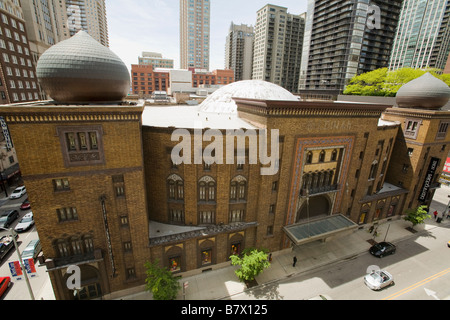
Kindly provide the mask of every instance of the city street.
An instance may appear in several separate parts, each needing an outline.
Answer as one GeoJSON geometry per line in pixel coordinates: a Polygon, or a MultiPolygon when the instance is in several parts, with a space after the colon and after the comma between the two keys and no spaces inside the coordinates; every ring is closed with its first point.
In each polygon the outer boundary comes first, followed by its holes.
{"type": "MultiPolygon", "coordinates": [[[[38,260],[35,261],[36,271],[36,275],[33,277],[29,277],[30,285],[35,299],[54,299],[50,293],[52,293],[50,280],[47,272],[45,266],[40,266],[38,260]]],[[[1,299],[4,300],[31,300],[31,296],[28,289],[25,279],[19,280],[12,279],[12,285],[7,291],[1,299]]],[[[14,228],[19,222],[24,215],[32,211],[33,210],[20,210],[20,206],[27,197],[27,194],[18,199],[11,200],[9,199],[4,199],[0,200],[0,212],[7,210],[15,210],[19,211],[20,217],[14,221],[10,228],[14,228]]],[[[30,230],[19,234],[17,241],[20,252],[22,252],[30,241],[39,238],[39,237],[34,225],[30,230]]],[[[16,250],[12,249],[1,262],[0,269],[0,276],[12,276],[9,267],[9,262],[18,261],[18,256],[16,250]]],[[[8,234],[8,231],[0,230],[0,237],[8,234]]]]}

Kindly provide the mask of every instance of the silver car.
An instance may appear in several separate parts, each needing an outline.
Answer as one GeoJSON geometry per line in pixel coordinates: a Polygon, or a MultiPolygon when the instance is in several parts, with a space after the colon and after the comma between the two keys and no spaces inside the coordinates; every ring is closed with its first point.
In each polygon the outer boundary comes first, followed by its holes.
{"type": "Polygon", "coordinates": [[[386,271],[384,270],[375,270],[365,276],[364,278],[364,282],[366,286],[373,290],[380,290],[383,288],[393,284],[394,283],[394,279],[392,275],[386,271]]]}

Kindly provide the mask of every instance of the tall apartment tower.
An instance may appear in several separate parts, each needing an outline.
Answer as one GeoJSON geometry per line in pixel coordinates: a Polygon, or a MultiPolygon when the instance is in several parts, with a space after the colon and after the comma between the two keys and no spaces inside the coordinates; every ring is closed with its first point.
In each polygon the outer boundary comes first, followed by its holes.
{"type": "Polygon", "coordinates": [[[180,0],[180,53],[181,69],[197,68],[209,70],[210,60],[210,0],[180,0]]]}
{"type": "Polygon", "coordinates": [[[435,68],[444,69],[450,49],[450,1],[446,0],[427,1],[421,0],[404,0],[389,66],[392,71],[403,67],[422,68],[426,68],[430,67],[435,68]]]}
{"type": "Polygon", "coordinates": [[[54,0],[35,1],[29,0],[21,0],[21,5],[25,21],[30,47],[33,57],[34,62],[37,62],[41,54],[47,50],[51,46],[70,37],[65,31],[67,28],[67,14],[65,6],[58,1],[54,0]]]}
{"type": "Polygon", "coordinates": [[[109,47],[108,29],[107,25],[106,8],[105,0],[65,0],[67,15],[67,27],[71,36],[75,35],[78,31],[82,30],[86,31],[96,40],[104,46],[109,47]]]}
{"type": "Polygon", "coordinates": [[[287,8],[268,4],[262,8],[257,13],[257,20],[255,28],[255,40],[253,62],[253,73],[252,78],[256,80],[263,80],[277,84],[292,92],[296,92],[298,88],[299,69],[301,58],[305,21],[306,14],[298,15],[287,13],[287,8]]]}
{"type": "Polygon", "coordinates": [[[235,81],[248,80],[252,79],[253,57],[254,35],[254,30],[252,26],[248,26],[244,24],[236,25],[232,22],[226,39],[225,58],[225,68],[234,70],[235,77],[235,81]]]}
{"type": "Polygon", "coordinates": [[[10,0],[0,1],[0,67],[2,71],[0,74],[0,104],[7,104],[40,100],[39,87],[36,75],[36,71],[28,39],[24,16],[22,10],[17,1],[10,0]]]}
{"type": "Polygon", "coordinates": [[[322,0],[309,0],[308,6],[299,85],[299,91],[303,96],[320,95],[334,96],[340,94],[353,76],[380,68],[388,66],[401,8],[402,0],[389,1],[385,0],[372,1],[370,7],[367,0],[352,0],[333,2],[322,0]]]}

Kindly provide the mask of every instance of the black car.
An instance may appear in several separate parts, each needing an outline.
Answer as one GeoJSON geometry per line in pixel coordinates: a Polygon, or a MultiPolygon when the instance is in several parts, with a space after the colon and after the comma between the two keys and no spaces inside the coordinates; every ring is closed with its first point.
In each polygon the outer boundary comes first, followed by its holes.
{"type": "Polygon", "coordinates": [[[381,242],[372,246],[369,250],[370,253],[375,256],[380,258],[387,255],[394,254],[396,250],[396,246],[391,243],[387,242],[381,242]]]}
{"type": "Polygon", "coordinates": [[[0,218],[0,227],[4,228],[8,228],[14,220],[16,220],[19,216],[19,214],[17,210],[12,210],[3,212],[0,218]]]}

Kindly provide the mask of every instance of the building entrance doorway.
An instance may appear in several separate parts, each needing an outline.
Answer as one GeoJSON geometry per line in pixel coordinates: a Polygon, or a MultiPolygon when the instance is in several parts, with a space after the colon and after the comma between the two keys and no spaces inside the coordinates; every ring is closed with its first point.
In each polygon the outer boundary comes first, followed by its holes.
{"type": "Polygon", "coordinates": [[[297,213],[296,223],[308,220],[308,218],[310,219],[327,216],[331,214],[331,205],[330,201],[328,197],[324,195],[309,197],[309,207],[306,200],[297,213]]]}

